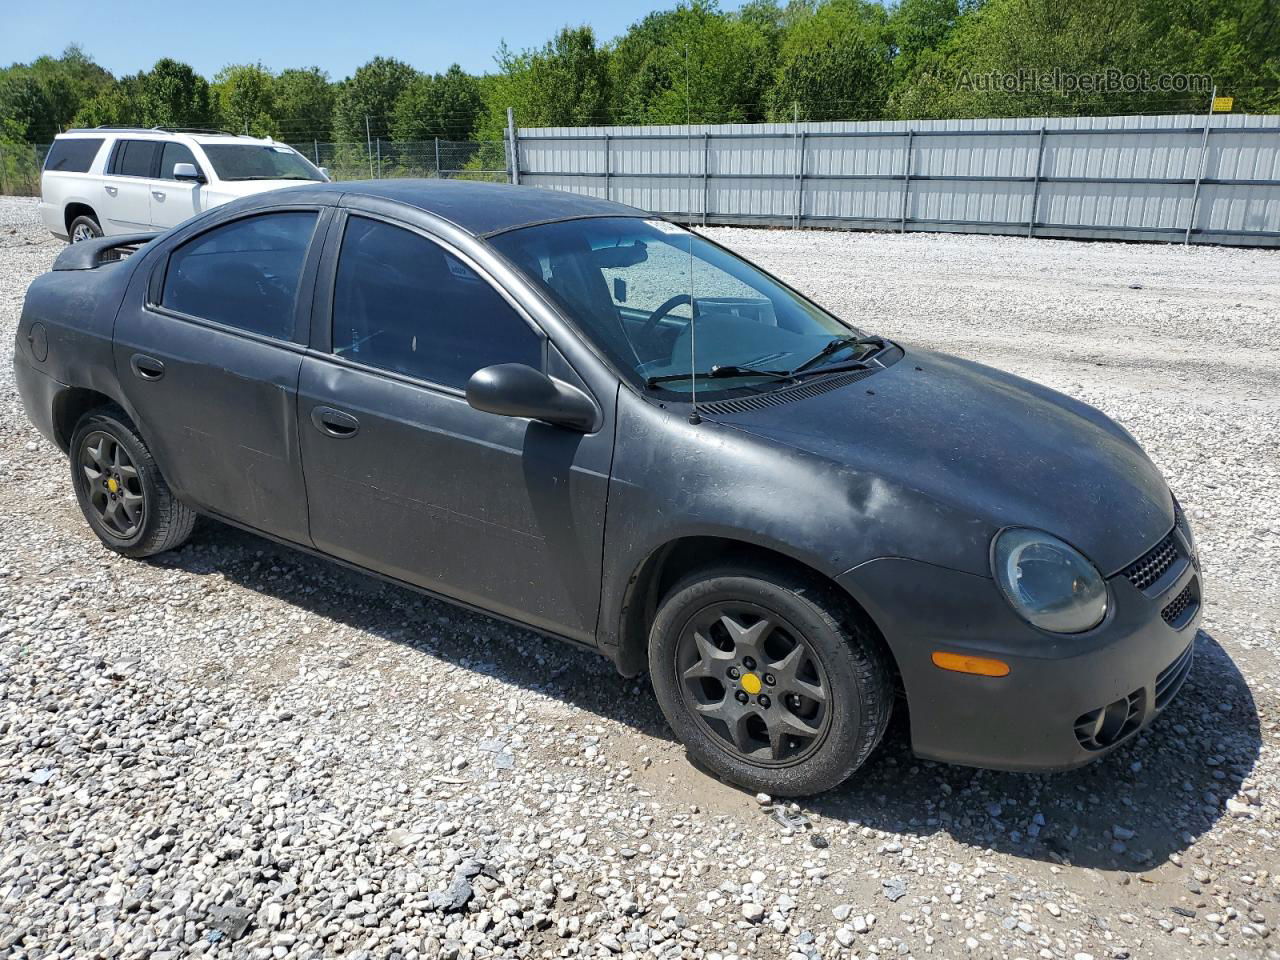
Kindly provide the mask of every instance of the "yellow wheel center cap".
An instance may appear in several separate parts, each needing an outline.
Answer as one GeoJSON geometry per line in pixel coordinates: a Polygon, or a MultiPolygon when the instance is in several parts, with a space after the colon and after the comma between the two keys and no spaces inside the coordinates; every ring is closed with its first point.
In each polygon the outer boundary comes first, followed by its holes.
{"type": "Polygon", "coordinates": [[[109,491],[114,494],[119,492],[119,485],[115,478],[113,477],[108,479],[107,483],[109,491]]]}
{"type": "Polygon", "coordinates": [[[742,676],[740,683],[743,690],[751,695],[755,695],[759,693],[762,687],[760,678],[755,673],[747,673],[742,676]]]}

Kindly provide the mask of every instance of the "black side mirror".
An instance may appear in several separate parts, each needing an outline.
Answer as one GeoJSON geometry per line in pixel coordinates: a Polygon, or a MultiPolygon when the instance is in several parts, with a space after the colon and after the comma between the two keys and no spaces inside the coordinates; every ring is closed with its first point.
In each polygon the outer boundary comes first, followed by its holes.
{"type": "Polygon", "coordinates": [[[586,433],[597,429],[600,415],[594,401],[580,389],[550,377],[524,364],[509,363],[490,366],[476,371],[468,382],[466,395],[469,405],[475,409],[504,416],[525,417],[586,433]]]}

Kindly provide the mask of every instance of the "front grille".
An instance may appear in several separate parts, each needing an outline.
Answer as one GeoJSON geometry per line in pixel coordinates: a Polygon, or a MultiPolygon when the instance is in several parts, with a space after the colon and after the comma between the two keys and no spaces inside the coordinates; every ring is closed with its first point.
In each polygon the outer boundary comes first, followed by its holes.
{"type": "Polygon", "coordinates": [[[1188,622],[1199,606],[1198,580],[1192,579],[1176,597],[1162,609],[1161,615],[1167,624],[1176,628],[1180,628],[1188,622]]]}
{"type": "Polygon", "coordinates": [[[1137,730],[1142,721],[1144,701],[1144,691],[1140,689],[1105,706],[1087,712],[1075,720],[1074,730],[1078,743],[1087,750],[1096,751],[1113,746],[1137,730]]]}
{"type": "Polygon", "coordinates": [[[1175,697],[1190,671],[1192,664],[1194,648],[1193,641],[1186,648],[1173,662],[1158,675],[1155,686],[1154,702],[1156,710],[1162,710],[1175,697]]]}
{"type": "Polygon", "coordinates": [[[1177,561],[1179,554],[1174,535],[1171,530],[1158,544],[1124,570],[1124,575],[1139,591],[1144,591],[1160,580],[1177,561]]]}

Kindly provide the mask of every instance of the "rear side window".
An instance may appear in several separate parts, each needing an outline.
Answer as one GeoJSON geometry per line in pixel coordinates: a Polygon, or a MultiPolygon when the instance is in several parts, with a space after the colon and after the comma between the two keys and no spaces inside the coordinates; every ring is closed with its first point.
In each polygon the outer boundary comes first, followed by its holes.
{"type": "Polygon", "coordinates": [[[174,179],[174,166],[179,163],[186,163],[194,165],[199,173],[200,168],[191,150],[183,144],[175,142],[168,142],[163,145],[160,168],[159,177],[165,179],[174,179]]]}
{"type": "Polygon", "coordinates": [[[55,140],[50,149],[45,161],[44,170],[51,171],[84,173],[89,170],[103,142],[103,138],[70,138],[55,140]]]}
{"type": "Polygon", "coordinates": [[[151,177],[157,151],[161,145],[160,141],[123,140],[117,146],[111,171],[115,175],[139,177],[151,177]]]}
{"type": "Polygon", "coordinates": [[[168,309],[285,341],[293,337],[296,295],[305,258],[317,218],[315,211],[289,211],[259,215],[236,221],[205,232],[178,248],[169,259],[160,303],[168,309]]]}
{"type": "Polygon", "coordinates": [[[439,245],[420,235],[385,223],[352,216],[345,229],[339,259],[334,293],[333,352],[355,361],[443,385],[463,388],[476,370],[493,364],[515,362],[541,368],[541,339],[492,285],[439,245]]]}

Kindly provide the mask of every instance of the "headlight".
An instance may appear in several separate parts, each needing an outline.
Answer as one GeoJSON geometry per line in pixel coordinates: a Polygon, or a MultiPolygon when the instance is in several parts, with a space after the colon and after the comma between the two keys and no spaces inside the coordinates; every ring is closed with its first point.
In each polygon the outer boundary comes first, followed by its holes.
{"type": "Polygon", "coordinates": [[[1101,575],[1081,553],[1063,541],[1045,532],[1024,528],[1008,528],[997,534],[992,551],[993,574],[1009,603],[1028,622],[1041,629],[1057,633],[1079,633],[1090,629],[1102,621],[1107,609],[1107,590],[1101,575]]]}

